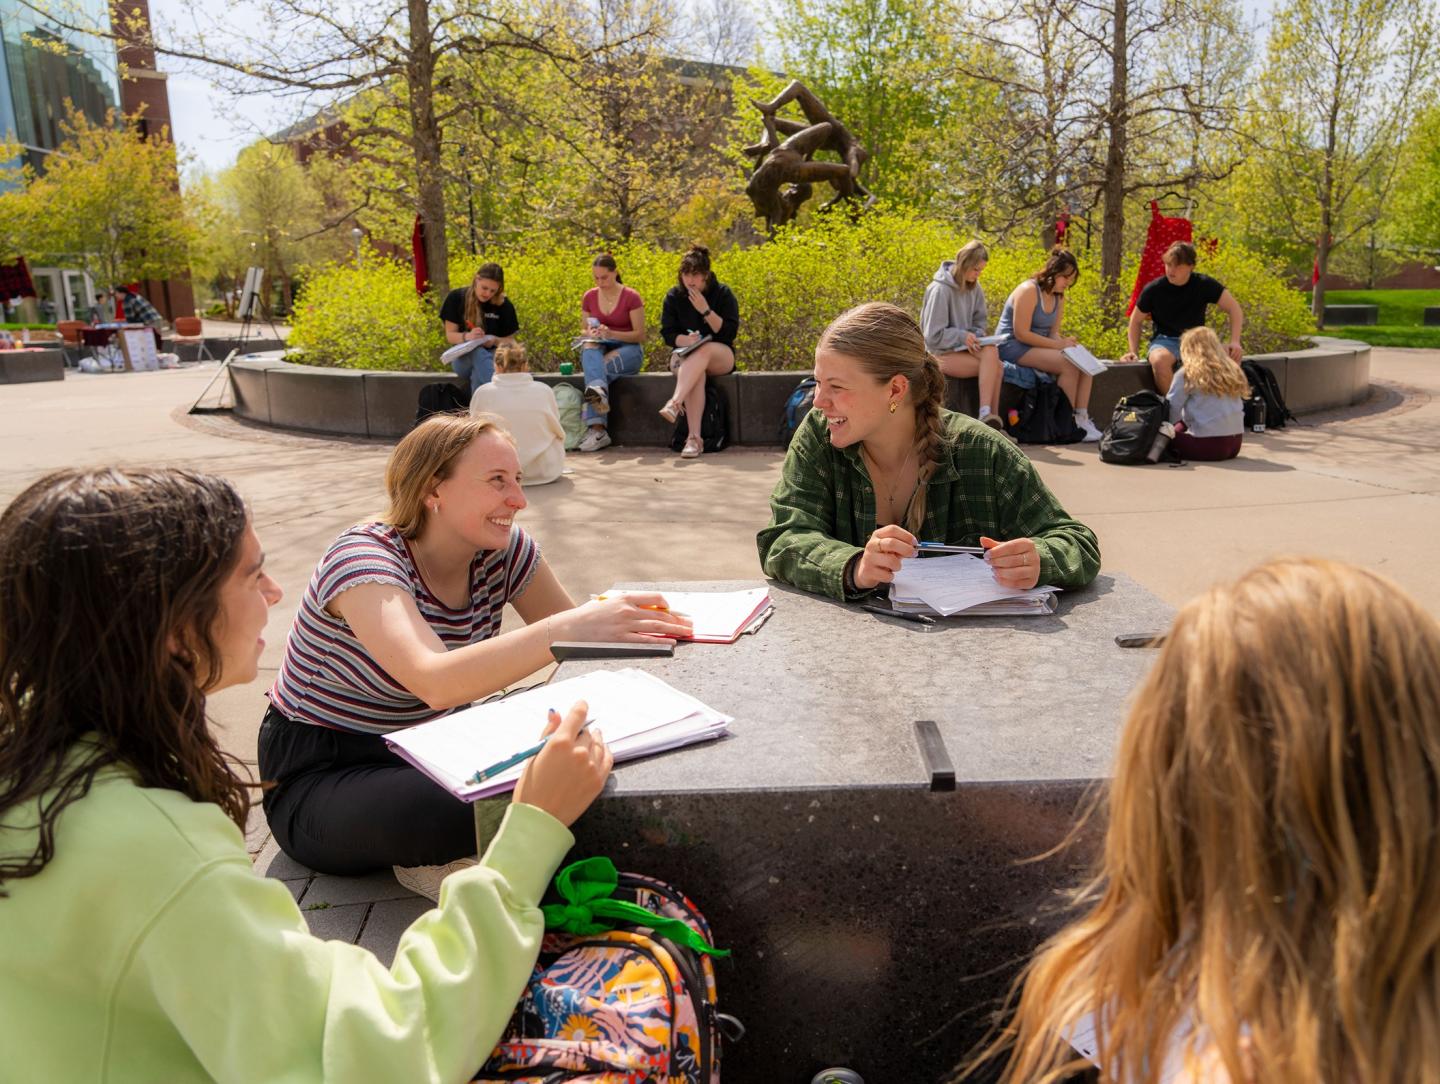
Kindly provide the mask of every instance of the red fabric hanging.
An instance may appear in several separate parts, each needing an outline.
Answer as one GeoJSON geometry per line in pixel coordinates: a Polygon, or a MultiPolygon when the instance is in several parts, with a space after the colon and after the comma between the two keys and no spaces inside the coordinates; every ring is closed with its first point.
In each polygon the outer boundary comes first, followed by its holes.
{"type": "Polygon", "coordinates": [[[1152,217],[1148,228],[1146,241],[1132,294],[1126,310],[1127,316],[1132,312],[1143,286],[1164,274],[1163,254],[1170,245],[1178,241],[1192,242],[1192,223],[1186,218],[1173,218],[1160,215],[1157,201],[1151,200],[1150,205],[1152,217]]]}
{"type": "Polygon", "coordinates": [[[429,281],[425,245],[424,223],[421,217],[417,214],[415,218],[412,234],[412,255],[416,290],[418,294],[424,294],[428,287],[429,281]]]}
{"type": "Polygon", "coordinates": [[[20,257],[13,263],[0,266],[0,301],[7,302],[13,298],[36,297],[35,288],[24,257],[20,257]]]}

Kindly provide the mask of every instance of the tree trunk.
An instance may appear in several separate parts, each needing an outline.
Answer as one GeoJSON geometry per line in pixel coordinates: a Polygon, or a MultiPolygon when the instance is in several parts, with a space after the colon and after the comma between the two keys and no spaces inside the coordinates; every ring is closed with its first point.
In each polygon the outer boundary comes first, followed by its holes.
{"type": "Polygon", "coordinates": [[[1326,141],[1319,199],[1320,213],[1320,227],[1316,253],[1317,274],[1312,291],[1312,311],[1317,331],[1323,330],[1324,321],[1325,278],[1332,246],[1334,187],[1334,162],[1337,151],[1338,129],[1342,82],[1341,73],[1337,67],[1327,121],[1326,141]]]}
{"type": "Polygon", "coordinates": [[[1112,72],[1107,115],[1108,145],[1102,185],[1103,205],[1101,267],[1106,310],[1111,313],[1119,312],[1119,276],[1123,257],[1125,180],[1128,131],[1128,0],[1114,0],[1111,52],[1112,72]]]}
{"type": "Polygon", "coordinates": [[[429,0],[407,0],[409,20],[409,62],[407,66],[408,93],[416,175],[416,207],[424,226],[424,246],[431,294],[441,299],[449,291],[445,193],[442,180],[440,132],[435,116],[433,87],[435,62],[429,0]]]}

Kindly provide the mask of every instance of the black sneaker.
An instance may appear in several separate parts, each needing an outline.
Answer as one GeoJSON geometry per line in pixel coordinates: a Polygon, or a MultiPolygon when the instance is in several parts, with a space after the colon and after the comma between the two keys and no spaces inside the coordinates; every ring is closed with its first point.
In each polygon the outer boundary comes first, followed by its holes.
{"type": "Polygon", "coordinates": [[[608,396],[608,390],[604,385],[592,384],[585,387],[583,397],[585,402],[598,414],[608,414],[610,407],[608,396]]]}

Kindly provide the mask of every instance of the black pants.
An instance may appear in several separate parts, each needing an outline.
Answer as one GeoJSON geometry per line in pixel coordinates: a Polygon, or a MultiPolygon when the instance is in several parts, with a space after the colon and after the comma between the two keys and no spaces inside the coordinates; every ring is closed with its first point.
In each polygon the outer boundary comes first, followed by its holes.
{"type": "Polygon", "coordinates": [[[441,864],[476,853],[476,833],[472,806],[456,798],[390,750],[381,737],[292,722],[270,706],[259,731],[258,760],[261,779],[277,784],[264,793],[263,803],[269,824],[282,850],[297,861],[319,872],[351,876],[384,867],[441,864]]]}

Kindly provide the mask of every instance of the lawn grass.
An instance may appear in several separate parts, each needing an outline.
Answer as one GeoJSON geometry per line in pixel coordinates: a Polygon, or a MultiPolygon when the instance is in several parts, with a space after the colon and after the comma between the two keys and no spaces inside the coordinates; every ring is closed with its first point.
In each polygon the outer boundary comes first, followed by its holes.
{"type": "Polygon", "coordinates": [[[1360,326],[1326,327],[1322,335],[1360,341],[1376,346],[1440,349],[1440,326],[1425,327],[1421,326],[1402,326],[1381,324],[1376,326],[1360,326]]]}
{"type": "Polygon", "coordinates": [[[1440,306],[1440,290],[1410,290],[1343,290],[1327,291],[1325,298],[1326,304],[1373,304],[1379,306],[1378,325],[1423,327],[1423,308],[1440,306]]]}

